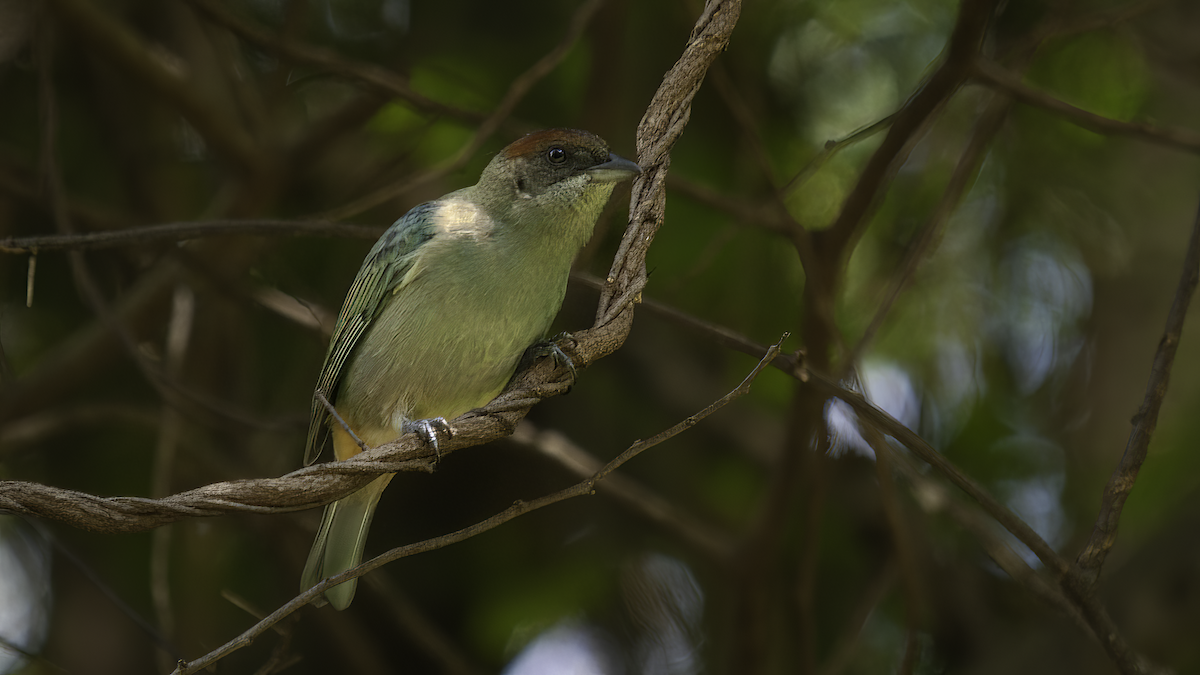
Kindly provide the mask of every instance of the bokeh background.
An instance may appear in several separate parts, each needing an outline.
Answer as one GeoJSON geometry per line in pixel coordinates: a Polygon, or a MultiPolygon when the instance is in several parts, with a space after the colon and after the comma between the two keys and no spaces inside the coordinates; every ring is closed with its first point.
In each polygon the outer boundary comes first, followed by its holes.
{"type": "MultiPolygon", "coordinates": [[[[280,475],[300,466],[308,404],[331,320],[374,234],[417,203],[471,183],[496,150],[526,131],[549,126],[586,127],[632,158],[637,123],[700,13],[699,1],[233,0],[0,0],[0,238],[254,218],[303,223],[328,217],[374,228],[356,236],[223,236],[38,254],[30,307],[28,254],[0,254],[0,476],[106,495],[159,496],[222,480],[280,475]],[[485,136],[476,132],[522,75],[562,43],[566,49],[485,136]],[[377,87],[380,72],[412,93],[377,87]]],[[[308,609],[221,663],[225,672],[670,673],[1116,673],[1086,630],[1003,574],[971,533],[897,483],[896,508],[889,512],[871,452],[847,407],[832,403],[798,448],[789,425],[804,383],[768,369],[747,396],[623,468],[624,488],[540,510],[464,543],[394,563],[367,578],[348,612],[308,609]],[[804,455],[780,495],[780,468],[804,455]]],[[[954,92],[921,129],[845,260],[831,298],[833,344],[821,360],[980,482],[1070,560],[1091,532],[1104,484],[1123,451],[1177,283],[1200,192],[1195,145],[1092,132],[1039,107],[1005,101],[1004,90],[976,77],[954,92]],[[938,216],[946,186],[972,141],[983,149],[947,219],[938,216]],[[911,258],[920,264],[877,327],[871,323],[911,258]]],[[[649,251],[650,282],[625,347],[582,372],[571,394],[538,405],[516,439],[454,453],[432,474],[399,475],[383,499],[367,554],[451,532],[579,479],[546,449],[550,437],[602,461],[690,415],[735,387],[757,360],[718,345],[711,332],[672,321],[655,303],[768,345],[790,331],[785,352],[805,348],[805,282],[793,228],[819,233],[834,221],[894,114],[939,65],[959,7],[950,0],[762,0],[745,6],[729,48],[708,76],[671,163],[666,222],[649,251]]],[[[102,535],[0,515],[0,673],[161,673],[218,647],[293,596],[319,512],[293,514],[189,520],[148,534],[102,535]]],[[[1041,92],[1114,120],[1196,129],[1200,111],[1200,5],[1187,1],[1009,0],[993,16],[982,51],[1041,92]]],[[[1196,319],[1186,325],[1160,421],[1100,583],[1100,597],[1135,650],[1182,673],[1200,669],[1200,346],[1196,319]]],[[[579,273],[603,277],[622,234],[629,188],[622,189],[577,263],[579,273]]],[[[558,328],[590,327],[597,294],[585,281],[572,285],[558,328]]],[[[1016,540],[1006,541],[1037,570],[1041,564],[1016,540]]]]}

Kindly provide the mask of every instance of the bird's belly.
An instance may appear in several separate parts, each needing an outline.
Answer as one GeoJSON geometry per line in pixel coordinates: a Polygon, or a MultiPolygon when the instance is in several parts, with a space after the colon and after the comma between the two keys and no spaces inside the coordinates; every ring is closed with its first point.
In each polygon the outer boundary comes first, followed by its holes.
{"type": "Polygon", "coordinates": [[[484,405],[498,394],[511,376],[524,349],[544,335],[562,299],[551,294],[550,302],[532,303],[518,295],[502,298],[481,296],[475,288],[472,293],[434,292],[430,289],[413,288],[392,300],[360,340],[339,387],[335,406],[353,428],[375,438],[398,435],[403,421],[436,417],[454,418],[466,411],[484,405]],[[426,298],[424,302],[414,302],[413,298],[426,298]]]}

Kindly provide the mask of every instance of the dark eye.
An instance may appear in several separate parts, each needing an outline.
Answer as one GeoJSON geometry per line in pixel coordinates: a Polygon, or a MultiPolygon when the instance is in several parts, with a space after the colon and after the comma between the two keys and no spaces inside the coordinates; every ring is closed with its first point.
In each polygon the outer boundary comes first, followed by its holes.
{"type": "Polygon", "coordinates": [[[567,154],[563,148],[558,146],[552,146],[547,152],[547,157],[550,162],[556,164],[561,164],[566,160],[567,154]]]}

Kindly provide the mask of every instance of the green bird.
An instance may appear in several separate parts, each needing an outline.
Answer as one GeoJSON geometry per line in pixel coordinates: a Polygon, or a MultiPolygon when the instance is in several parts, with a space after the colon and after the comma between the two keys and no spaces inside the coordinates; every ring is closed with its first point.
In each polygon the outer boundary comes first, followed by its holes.
{"type": "MultiPolygon", "coordinates": [[[[383,234],[365,258],[340,311],[317,384],[353,433],[372,448],[417,430],[435,445],[438,426],[492,400],[511,378],[525,349],[544,338],[562,304],[572,261],[588,239],[616,184],[641,172],[639,165],[611,153],[602,139],[584,130],[554,129],[532,133],[510,144],[488,163],[477,184],[414,207],[383,234]]],[[[354,494],[328,505],[302,575],[301,590],[359,564],[377,502],[394,474],[380,476],[354,494]]],[[[330,435],[339,461],[360,453],[360,447],[314,396],[304,464],[315,462],[330,435]]],[[[326,600],[339,610],[350,606],[358,580],[349,580],[324,592],[326,600]]]]}

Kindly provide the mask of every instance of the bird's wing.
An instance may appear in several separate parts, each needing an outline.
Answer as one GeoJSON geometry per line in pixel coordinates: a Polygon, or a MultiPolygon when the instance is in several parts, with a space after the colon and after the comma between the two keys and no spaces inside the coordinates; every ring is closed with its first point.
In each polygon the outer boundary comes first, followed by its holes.
{"type": "MultiPolygon", "coordinates": [[[[347,294],[333,331],[322,369],[317,381],[317,388],[332,403],[346,364],[361,337],[389,301],[406,281],[414,263],[418,249],[434,235],[432,216],[439,203],[431,202],[416,206],[393,224],[379,239],[367,256],[347,294]]],[[[306,466],[317,460],[324,443],[326,435],[324,421],[329,413],[314,394],[304,460],[306,466]]]]}

